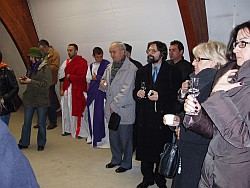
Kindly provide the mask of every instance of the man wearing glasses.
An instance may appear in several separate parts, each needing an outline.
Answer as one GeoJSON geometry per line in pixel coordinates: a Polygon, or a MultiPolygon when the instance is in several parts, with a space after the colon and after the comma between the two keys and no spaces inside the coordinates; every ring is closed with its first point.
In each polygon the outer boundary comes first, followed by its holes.
{"type": "Polygon", "coordinates": [[[136,188],[145,188],[156,183],[159,188],[166,188],[166,181],[164,177],[158,173],[159,159],[160,154],[163,150],[164,144],[172,141],[173,134],[170,129],[163,124],[163,114],[175,114],[176,110],[175,108],[177,101],[177,92],[181,85],[181,73],[174,67],[165,61],[166,60],[168,51],[165,43],[158,41],[148,43],[146,54],[147,52],[147,62],[149,63],[137,71],[134,93],[134,97],[138,104],[137,129],[137,138],[136,159],[141,161],[141,170],[143,177],[143,181],[136,188]]]}

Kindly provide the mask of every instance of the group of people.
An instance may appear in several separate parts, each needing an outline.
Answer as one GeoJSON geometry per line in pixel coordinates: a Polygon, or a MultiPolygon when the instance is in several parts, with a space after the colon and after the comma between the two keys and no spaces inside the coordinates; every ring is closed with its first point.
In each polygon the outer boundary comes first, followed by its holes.
{"type": "MultiPolygon", "coordinates": [[[[86,138],[95,148],[109,143],[112,156],[106,168],[116,168],[115,173],[122,173],[132,168],[132,156],[135,149],[137,160],[141,161],[141,171],[143,178],[136,188],[146,188],[156,183],[159,188],[166,188],[166,178],[158,172],[160,156],[165,144],[172,141],[176,133],[180,154],[180,164],[179,169],[173,180],[172,187],[177,188],[211,187],[244,188],[250,186],[250,109],[248,105],[250,89],[249,71],[250,65],[250,22],[248,21],[235,27],[232,32],[227,46],[220,42],[210,41],[199,44],[193,49],[194,58],[192,64],[186,61],[183,56],[184,50],[183,44],[179,41],[175,40],[171,42],[168,50],[167,45],[160,41],[153,41],[148,43],[146,52],[147,58],[147,64],[143,66],[137,61],[131,58],[132,46],[121,42],[112,42],[109,48],[112,62],[103,59],[103,50],[97,46],[93,50],[93,57],[96,61],[88,66],[87,62],[83,57],[78,55],[78,46],[70,43],[67,48],[68,57],[59,68],[59,55],[49,44],[46,40],[40,40],[38,47],[29,48],[30,65],[25,76],[19,78],[20,84],[26,84],[27,88],[23,94],[24,112],[24,122],[21,138],[18,145],[20,149],[27,148],[30,143],[30,133],[33,114],[36,109],[38,116],[38,134],[37,139],[38,151],[43,151],[46,143],[46,124],[47,114],[50,123],[48,129],[57,127],[56,112],[58,104],[54,86],[59,78],[61,99],[62,119],[62,136],[70,135],[74,138],[86,138]],[[164,114],[175,114],[180,122],[174,133],[163,121],[164,114]],[[189,94],[190,78],[199,78],[199,95],[195,97],[189,94]],[[118,124],[115,129],[111,124],[111,119],[118,124]],[[170,57],[167,61],[168,53],[170,57]]],[[[8,124],[10,111],[3,110],[9,98],[18,92],[18,87],[15,76],[6,64],[2,63],[2,53],[1,55],[1,74],[9,74],[7,81],[11,86],[11,91],[6,95],[1,88],[1,119],[8,124]]],[[[6,78],[1,75],[0,84],[6,78]]]]}

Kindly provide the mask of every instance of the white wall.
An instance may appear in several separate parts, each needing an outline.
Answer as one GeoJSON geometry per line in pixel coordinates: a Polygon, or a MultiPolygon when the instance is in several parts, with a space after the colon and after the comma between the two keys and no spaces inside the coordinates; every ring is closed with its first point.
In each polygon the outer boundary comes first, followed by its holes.
{"type": "Polygon", "coordinates": [[[229,37],[231,31],[234,26],[246,21],[250,20],[249,7],[250,9],[250,0],[206,0],[206,5],[208,24],[209,35],[211,40],[218,40],[223,42],[227,44],[229,37]]]}
{"type": "MultiPolygon", "coordinates": [[[[113,40],[120,40],[134,45],[133,57],[145,63],[146,56],[145,51],[147,42],[153,40],[161,40],[167,43],[174,39],[178,39],[182,41],[186,47],[186,41],[182,22],[176,0],[115,0],[43,0],[28,0],[31,11],[39,37],[48,39],[53,46],[60,51],[62,61],[66,56],[66,47],[68,43],[75,42],[79,44],[81,54],[86,57],[89,62],[93,61],[91,55],[93,46],[100,46],[104,49],[105,57],[109,59],[108,47],[113,40]]],[[[229,33],[234,25],[250,19],[249,14],[250,0],[205,0],[208,20],[208,26],[210,39],[222,41],[228,43],[229,33]]],[[[10,64],[18,77],[25,72],[25,67],[21,58],[12,40],[0,21],[0,48],[4,56],[4,60],[10,64]]],[[[189,58],[188,54],[186,49],[185,57],[189,58]]]]}
{"type": "MultiPolygon", "coordinates": [[[[160,40],[169,44],[170,40],[177,39],[181,41],[187,46],[183,27],[177,1],[173,0],[113,0],[53,0],[29,0],[29,5],[39,38],[45,38],[59,51],[63,60],[67,57],[66,50],[67,44],[74,42],[79,45],[79,53],[85,57],[89,62],[93,61],[92,56],[92,47],[99,46],[103,48],[105,58],[110,59],[108,48],[112,41],[121,41],[130,43],[133,47],[132,57],[144,63],[146,62],[146,56],[145,51],[148,42],[154,40],[160,40]]],[[[184,55],[189,59],[188,49],[184,55]]]]}
{"type": "MultiPolygon", "coordinates": [[[[3,55],[3,61],[7,63],[14,71],[17,78],[26,73],[26,69],[23,61],[14,43],[4,26],[0,20],[0,48],[3,55]]],[[[25,88],[25,86],[20,86],[19,88],[19,92],[21,95],[22,97],[22,94],[25,88]]]]}

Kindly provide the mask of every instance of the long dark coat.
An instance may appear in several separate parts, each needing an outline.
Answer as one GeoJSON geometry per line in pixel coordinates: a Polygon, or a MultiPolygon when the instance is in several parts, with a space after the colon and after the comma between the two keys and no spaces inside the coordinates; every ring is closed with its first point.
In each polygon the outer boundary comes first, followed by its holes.
{"type": "Polygon", "coordinates": [[[134,93],[134,97],[138,104],[137,125],[136,126],[137,134],[136,159],[142,161],[155,162],[159,162],[159,156],[163,149],[164,144],[167,142],[171,142],[173,133],[168,127],[163,124],[163,116],[168,113],[175,114],[176,110],[177,96],[177,92],[181,85],[181,75],[179,71],[171,65],[165,62],[163,62],[159,71],[156,82],[153,84],[152,77],[152,64],[148,64],[143,67],[137,71],[134,93]],[[154,90],[158,92],[159,98],[157,102],[152,102],[147,98],[143,99],[139,99],[136,95],[141,88],[141,83],[145,81],[146,89],[146,94],[150,89],[154,90]]]}

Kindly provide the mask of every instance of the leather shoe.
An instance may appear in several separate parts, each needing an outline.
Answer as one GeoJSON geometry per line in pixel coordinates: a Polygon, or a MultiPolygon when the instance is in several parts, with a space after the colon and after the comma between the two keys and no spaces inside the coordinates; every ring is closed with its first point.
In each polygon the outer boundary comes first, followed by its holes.
{"type": "Polygon", "coordinates": [[[151,185],[154,185],[154,183],[140,182],[142,183],[138,184],[136,188],[147,188],[151,185]]]}
{"type": "Polygon", "coordinates": [[[117,173],[122,173],[128,170],[130,170],[122,167],[118,167],[115,171],[117,173]]]}
{"type": "Polygon", "coordinates": [[[57,127],[56,123],[54,126],[54,124],[50,124],[49,126],[48,124],[47,130],[53,129],[57,127]]]}
{"type": "Polygon", "coordinates": [[[44,150],[44,146],[38,146],[37,150],[39,151],[43,151],[44,150]]]}
{"type": "Polygon", "coordinates": [[[27,149],[28,147],[29,146],[24,146],[20,144],[18,144],[18,147],[21,151],[23,149],[27,149]]]}
{"type": "Polygon", "coordinates": [[[36,129],[39,128],[39,125],[37,124],[32,127],[36,129]]]}
{"type": "Polygon", "coordinates": [[[113,168],[117,166],[117,164],[108,163],[106,166],[106,168],[113,168]]]}
{"type": "Polygon", "coordinates": [[[70,133],[64,132],[62,135],[63,136],[67,136],[72,134],[70,133]]]}

